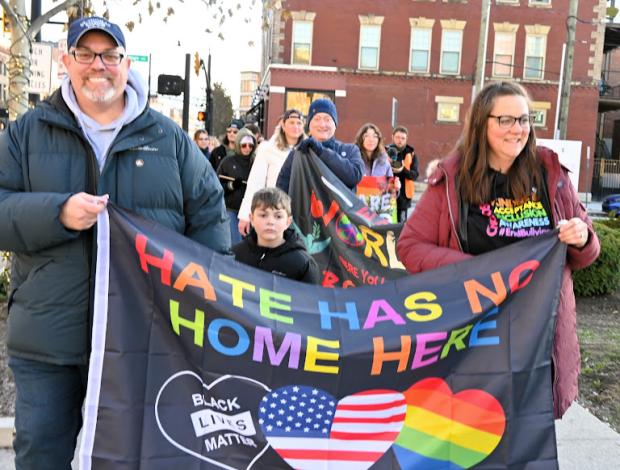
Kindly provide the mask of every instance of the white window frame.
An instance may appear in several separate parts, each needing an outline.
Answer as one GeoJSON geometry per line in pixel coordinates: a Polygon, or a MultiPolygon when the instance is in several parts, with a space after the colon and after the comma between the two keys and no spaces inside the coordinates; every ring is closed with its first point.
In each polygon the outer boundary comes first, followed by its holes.
{"type": "Polygon", "coordinates": [[[311,65],[312,61],[313,35],[313,20],[299,19],[301,20],[293,20],[292,30],[291,35],[291,64],[306,65],[311,65]],[[309,53],[308,62],[299,62],[295,61],[295,44],[309,44],[309,53]],[[296,26],[303,25],[309,25],[310,31],[310,39],[309,43],[296,42],[296,26]]]}
{"type": "Polygon", "coordinates": [[[529,6],[535,6],[550,7],[553,5],[552,4],[551,0],[529,0],[529,6]]]}
{"type": "Polygon", "coordinates": [[[463,29],[443,28],[442,29],[441,51],[440,58],[440,74],[445,75],[459,75],[460,73],[462,55],[463,39],[463,29]],[[446,33],[458,33],[460,36],[460,41],[458,55],[458,63],[456,72],[448,71],[449,72],[444,71],[444,53],[453,53],[457,51],[445,51],[445,45],[446,33]]]}
{"type": "Polygon", "coordinates": [[[525,42],[523,67],[523,80],[532,80],[537,81],[544,80],[545,73],[545,69],[547,46],[547,35],[545,34],[527,33],[526,35],[525,42]],[[542,56],[528,55],[528,40],[531,38],[542,38],[543,43],[542,50],[542,56]],[[540,71],[540,76],[528,76],[528,57],[541,58],[540,71]]]}
{"type": "Polygon", "coordinates": [[[436,121],[444,123],[460,123],[460,112],[461,106],[464,101],[463,97],[447,96],[436,96],[435,101],[437,105],[436,121]],[[446,119],[442,117],[442,107],[456,108],[456,114],[455,119],[446,119]]]}
{"type": "Polygon", "coordinates": [[[382,27],[380,24],[360,24],[359,37],[358,64],[358,68],[365,70],[378,70],[380,62],[381,39],[382,27]],[[366,66],[362,64],[362,48],[376,48],[376,66],[366,66]],[[368,46],[364,45],[362,41],[364,37],[363,30],[368,29],[378,30],[378,40],[376,45],[368,46]]]}
{"type": "Polygon", "coordinates": [[[514,69],[515,59],[516,33],[507,31],[495,31],[493,58],[493,67],[492,74],[494,77],[507,78],[512,78],[514,69]],[[511,45],[512,47],[510,51],[498,51],[499,37],[501,36],[509,36],[511,40],[511,45]],[[507,74],[503,74],[496,72],[499,67],[508,67],[509,71],[507,74]],[[505,65],[505,61],[497,57],[500,56],[506,56],[510,56],[509,65],[505,65]]]}
{"type": "MultiPolygon", "coordinates": [[[[432,27],[412,27],[410,31],[410,37],[409,60],[409,71],[413,73],[429,73],[430,69],[430,59],[432,47],[432,27]],[[428,36],[428,43],[426,67],[424,70],[413,70],[413,56],[415,43],[414,42],[414,35],[416,31],[425,32],[428,36]]],[[[415,49],[418,51],[422,51],[425,49],[415,49]]]]}

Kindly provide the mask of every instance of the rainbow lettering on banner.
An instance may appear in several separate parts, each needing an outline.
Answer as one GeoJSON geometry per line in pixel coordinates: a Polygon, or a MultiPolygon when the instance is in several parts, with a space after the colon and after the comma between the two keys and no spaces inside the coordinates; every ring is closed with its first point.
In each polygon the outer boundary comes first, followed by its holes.
{"type": "Polygon", "coordinates": [[[427,378],[416,383],[404,393],[407,403],[407,412],[404,426],[393,447],[401,468],[448,468],[453,469],[470,468],[479,463],[489,456],[501,441],[506,425],[504,410],[498,401],[491,395],[483,390],[471,389],[454,394],[442,378],[427,378]]]}
{"type": "Polygon", "coordinates": [[[397,223],[397,203],[398,191],[396,188],[396,178],[392,177],[390,178],[383,176],[364,176],[357,185],[356,190],[357,196],[369,207],[371,211],[381,216],[389,223],[397,223]]]}

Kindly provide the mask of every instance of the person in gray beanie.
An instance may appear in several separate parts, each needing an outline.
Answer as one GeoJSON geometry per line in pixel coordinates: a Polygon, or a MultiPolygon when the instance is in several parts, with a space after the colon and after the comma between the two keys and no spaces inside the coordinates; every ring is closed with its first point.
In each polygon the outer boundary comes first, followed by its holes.
{"type": "Polygon", "coordinates": [[[338,125],[338,117],[335,104],[329,99],[321,98],[312,102],[309,109],[307,120],[307,129],[309,136],[300,143],[297,149],[290,152],[280,171],[277,181],[276,186],[288,193],[292,164],[297,151],[307,154],[311,151],[324,162],[337,177],[348,187],[352,189],[358,184],[365,172],[365,167],[359,149],[356,145],[343,143],[335,139],[335,132],[338,125]]]}

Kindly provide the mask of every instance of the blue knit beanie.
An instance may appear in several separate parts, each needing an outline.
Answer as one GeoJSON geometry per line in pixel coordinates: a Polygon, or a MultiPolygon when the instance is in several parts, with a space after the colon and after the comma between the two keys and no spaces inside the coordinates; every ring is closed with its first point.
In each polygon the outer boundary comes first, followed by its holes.
{"type": "Polygon", "coordinates": [[[334,103],[330,100],[325,98],[321,98],[316,100],[312,102],[309,108],[307,119],[308,126],[310,122],[317,113],[325,113],[331,116],[337,128],[338,125],[338,119],[336,107],[334,103]]]}

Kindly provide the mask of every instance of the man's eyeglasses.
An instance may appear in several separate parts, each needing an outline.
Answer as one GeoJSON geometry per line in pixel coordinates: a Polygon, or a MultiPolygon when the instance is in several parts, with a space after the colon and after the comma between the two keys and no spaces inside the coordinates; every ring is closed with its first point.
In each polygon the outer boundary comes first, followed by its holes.
{"type": "Polygon", "coordinates": [[[244,144],[240,144],[240,148],[250,148],[250,149],[254,147],[254,145],[249,143],[242,143],[244,144]]]}
{"type": "Polygon", "coordinates": [[[110,66],[116,66],[120,64],[124,57],[124,54],[114,51],[105,51],[100,53],[96,53],[88,49],[75,49],[69,53],[74,57],[76,62],[83,64],[91,64],[95,61],[96,57],[100,57],[103,63],[110,66]]]}
{"type": "Polygon", "coordinates": [[[517,121],[522,128],[530,127],[532,119],[530,115],[525,114],[518,117],[507,115],[495,116],[497,115],[490,115],[487,117],[497,119],[500,128],[505,129],[511,129],[517,121]]]}

